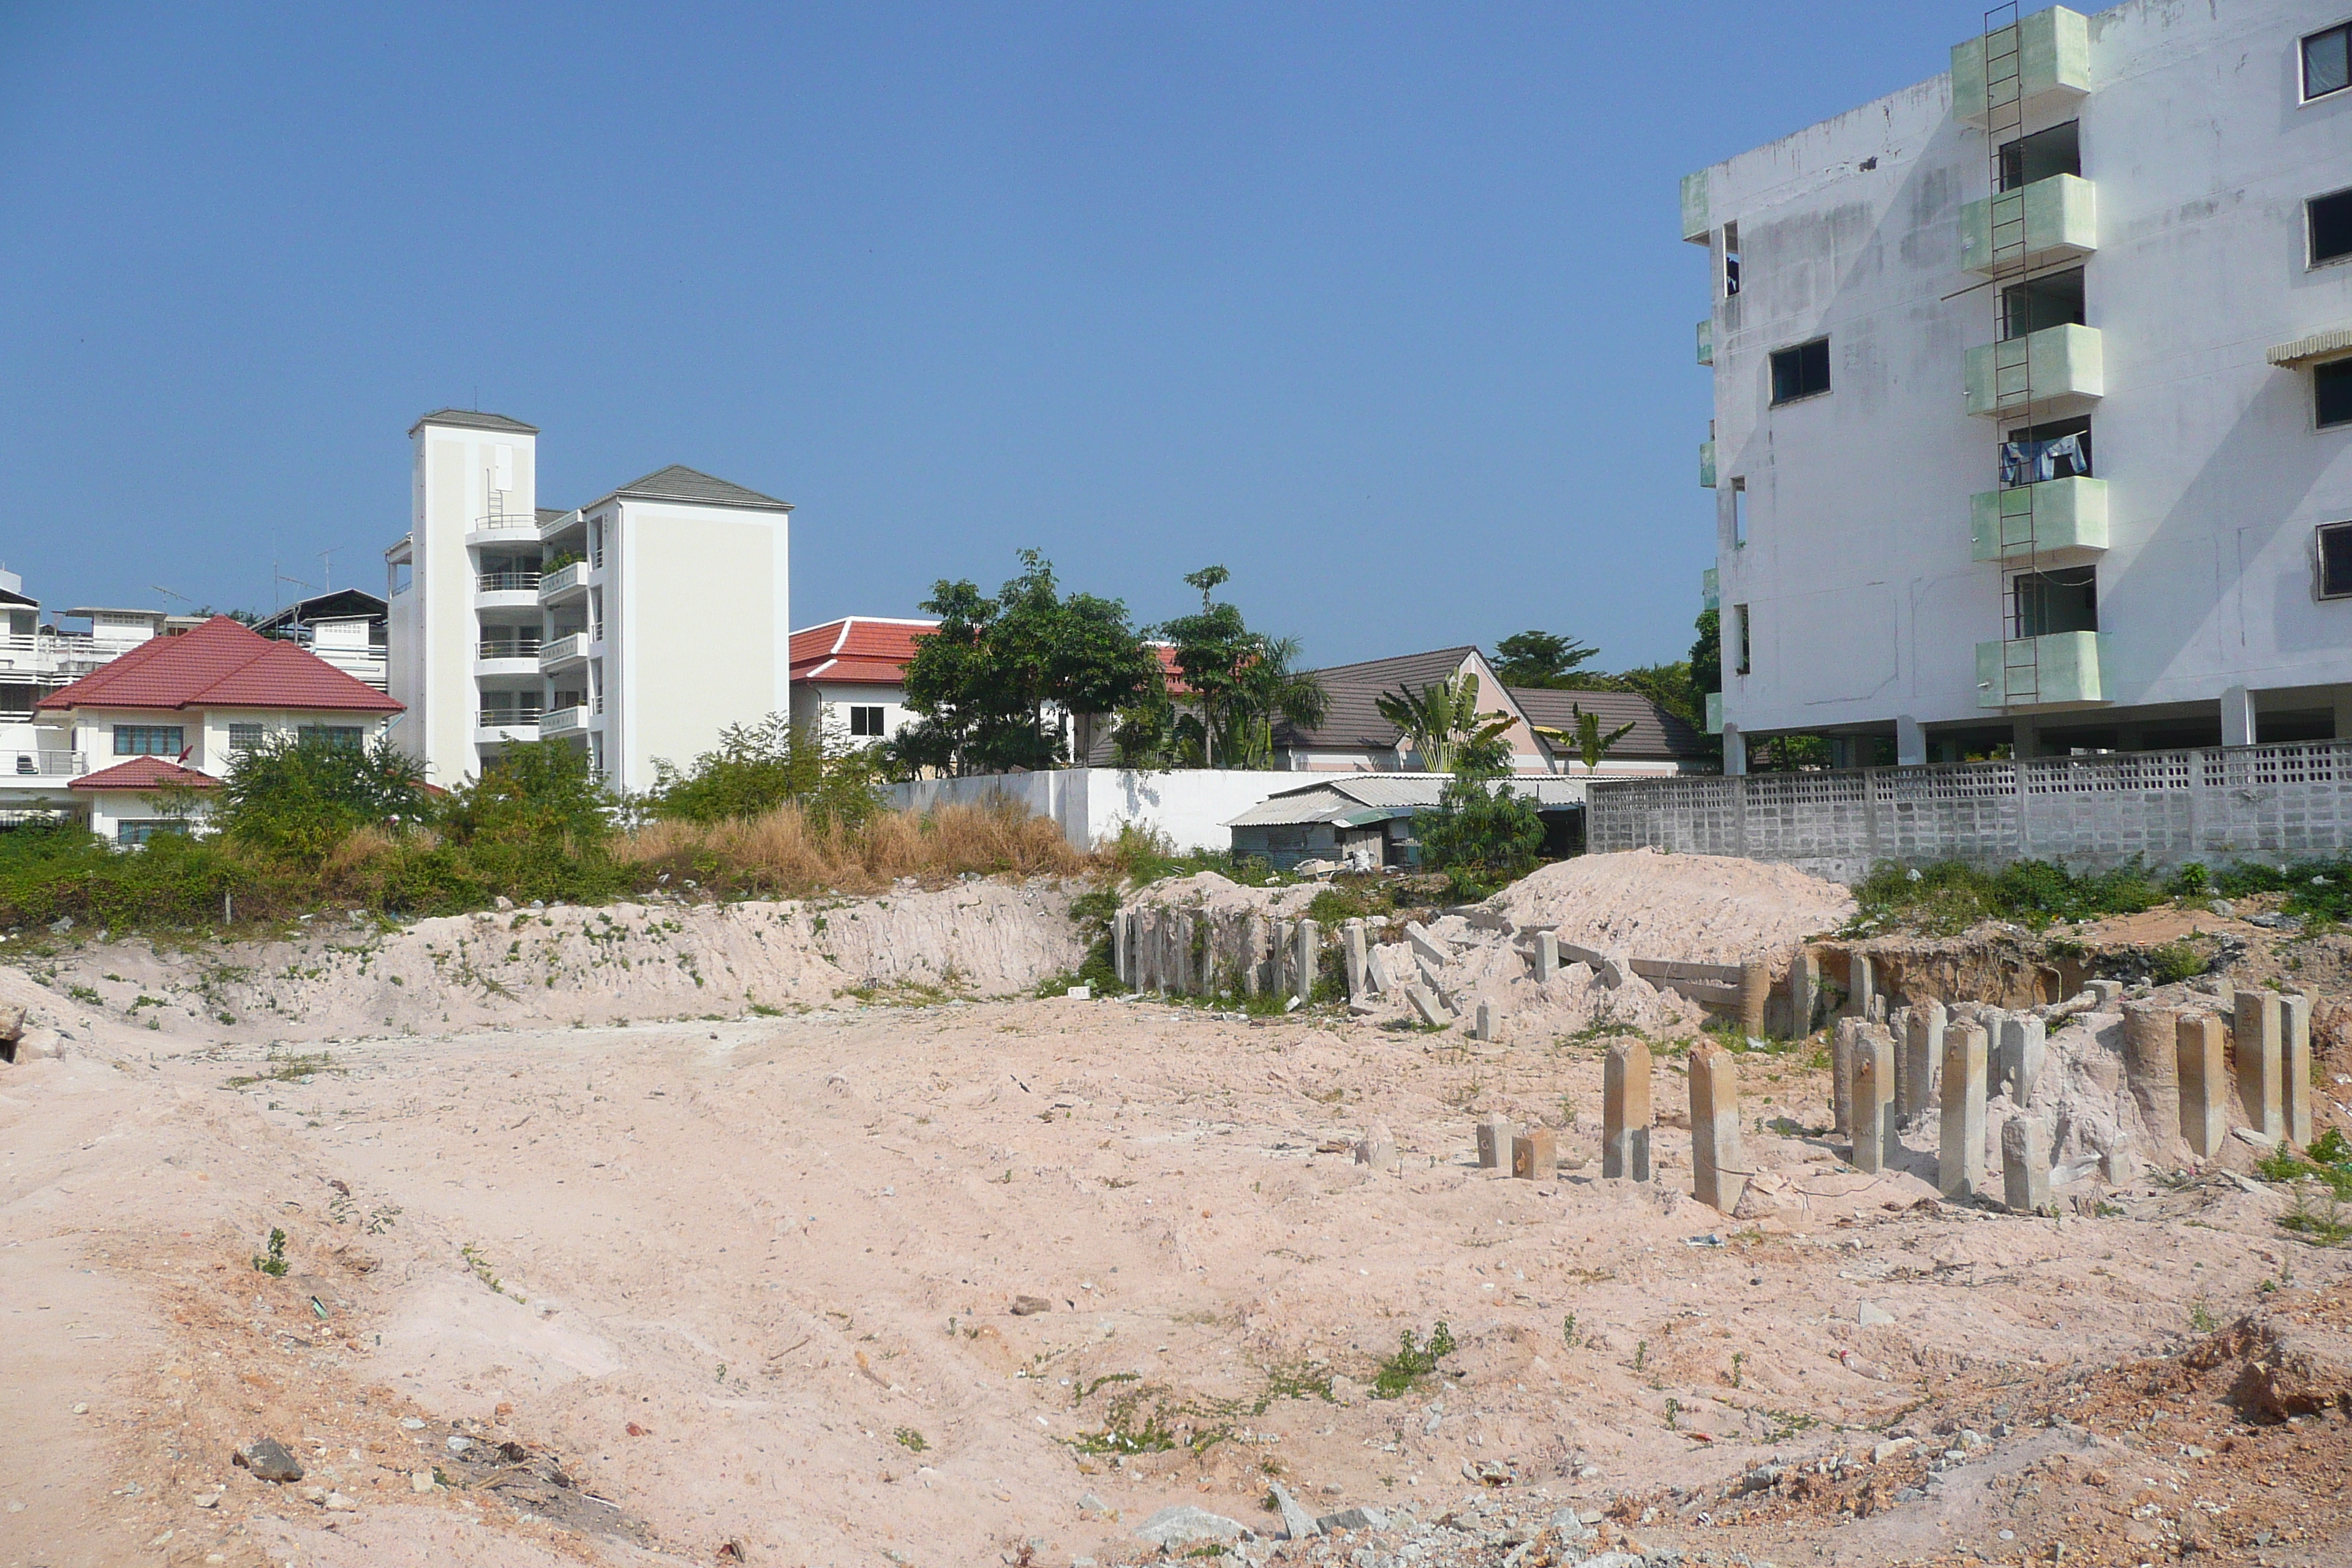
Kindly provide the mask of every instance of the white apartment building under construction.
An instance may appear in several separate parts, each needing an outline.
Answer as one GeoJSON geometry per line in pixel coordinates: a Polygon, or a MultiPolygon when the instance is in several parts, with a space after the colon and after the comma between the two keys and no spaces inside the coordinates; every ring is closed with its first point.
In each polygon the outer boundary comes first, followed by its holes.
{"type": "Polygon", "coordinates": [[[2345,0],[2133,0],[2100,13],[2003,11],[1953,48],[1951,71],[1686,177],[1682,233],[1711,257],[1714,304],[1698,329],[1698,362],[1713,368],[1715,418],[1700,469],[1716,491],[1726,769],[1738,773],[1759,736],[1826,733],[1843,761],[1868,760],[1889,741],[1898,763],[1954,759],[2009,744],[2023,755],[2352,737],[2352,22],[2345,0]]]}
{"type": "Polygon", "coordinates": [[[632,792],[651,786],[657,758],[683,764],[713,746],[721,729],[789,709],[789,504],[683,466],[666,468],[573,510],[538,506],[534,426],[496,414],[445,408],[413,426],[412,531],[386,552],[389,579],[389,691],[409,710],[393,734],[445,786],[475,773],[511,741],[554,737],[580,746],[609,784],[632,792]]]}

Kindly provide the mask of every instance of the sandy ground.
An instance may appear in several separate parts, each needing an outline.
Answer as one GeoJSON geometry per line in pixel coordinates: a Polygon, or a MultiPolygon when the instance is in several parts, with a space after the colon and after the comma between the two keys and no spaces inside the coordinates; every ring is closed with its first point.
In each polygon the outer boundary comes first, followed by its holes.
{"type": "MultiPolygon", "coordinates": [[[[1253,1024],[1157,1003],[1012,1000],[905,1007],[854,1005],[617,1026],[570,994],[627,984],[591,968],[541,992],[531,1026],[352,1028],[388,999],[349,973],[341,1032],[243,1001],[151,1030],[125,995],[86,1005],[1,973],[0,992],[48,997],[64,1055],[0,1070],[0,1563],[938,1563],[1140,1562],[1139,1522],[1184,1503],[1280,1534],[1263,1500],[1276,1478],[1315,1510],[1398,1509],[1388,1531],[1236,1550],[1329,1563],[1572,1563],[1608,1548],[1702,1563],[2159,1562],[2190,1550],[2274,1564],[2352,1563],[2343,1413],[2259,1421],[2242,1389],[2283,1331],[2230,1326],[2260,1309],[2339,1349],[2346,1258],[2284,1237],[2281,1194],[2220,1170],[2080,1190],[2054,1220],[1950,1209],[1916,1174],[1859,1175],[1822,1134],[1827,1085],[1802,1051],[1742,1058],[1750,1157],[1779,1188],[1760,1217],[1735,1221],[1692,1203],[1679,1061],[1658,1066],[1660,1181],[1647,1187],[1595,1179],[1601,1039],[1477,1044],[1319,1015],[1253,1024]],[[1475,1168],[1471,1119],[1491,1109],[1560,1129],[1563,1168],[1516,1183],[1475,1168]],[[1379,1361],[1443,1320],[1458,1348],[1402,1399],[1371,1397],[1379,1361]],[[303,1480],[273,1485],[230,1463],[236,1447],[266,1434],[302,1458],[303,1480]],[[1403,1168],[1373,1175],[1344,1152],[1371,1120],[1393,1129],[1403,1168]],[[1533,1531],[1559,1507],[1591,1516],[1580,1547],[1533,1531]],[[273,1227],[285,1232],[283,1278],[256,1271],[273,1227]]],[[[121,947],[46,961],[58,972],[131,974],[121,947]]]]}

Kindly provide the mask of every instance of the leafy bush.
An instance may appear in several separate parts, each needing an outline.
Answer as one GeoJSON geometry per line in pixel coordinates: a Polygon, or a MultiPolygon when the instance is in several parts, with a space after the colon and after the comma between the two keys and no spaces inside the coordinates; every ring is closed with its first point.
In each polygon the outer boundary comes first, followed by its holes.
{"type": "Polygon", "coordinates": [[[1543,841],[1543,826],[1534,801],[1511,790],[1496,786],[1477,772],[1463,771],[1446,783],[1438,807],[1419,813],[1413,824],[1424,867],[1448,874],[1456,899],[1481,899],[1535,868],[1543,841]]]}
{"type": "Polygon", "coordinates": [[[1254,887],[1280,886],[1290,880],[1260,857],[1235,858],[1230,851],[1198,850],[1177,853],[1164,835],[1154,829],[1126,823],[1116,840],[1098,853],[1121,879],[1141,887],[1169,877],[1213,871],[1240,884],[1254,887]]]}
{"type": "Polygon", "coordinates": [[[1457,1349],[1446,1321],[1438,1321],[1424,1346],[1417,1343],[1416,1335],[1410,1327],[1402,1331],[1399,1352],[1379,1364],[1373,1382],[1373,1398],[1396,1399],[1410,1390],[1418,1380],[1435,1372],[1442,1358],[1457,1349]]]}
{"type": "Polygon", "coordinates": [[[2156,948],[2151,954],[2151,977],[2153,984],[2159,985],[2178,984],[2205,973],[2209,967],[2208,960],[2187,942],[2175,942],[2156,948]]]}
{"type": "Polygon", "coordinates": [[[235,756],[212,822],[220,832],[259,849],[316,863],[362,826],[405,827],[426,818],[427,798],[421,765],[384,737],[367,746],[338,743],[315,734],[279,738],[235,756]]]}
{"type": "Polygon", "coordinates": [[[2101,873],[2074,873],[2056,862],[2021,859],[1990,874],[1953,860],[1911,868],[1894,861],[1881,862],[1855,889],[1859,921],[1948,934],[1987,919],[2011,920],[2038,930],[2056,920],[2081,920],[2144,910],[2164,901],[2168,894],[2135,858],[2124,866],[2101,873]]]}
{"type": "Polygon", "coordinates": [[[729,726],[720,731],[719,747],[696,757],[689,769],[681,771],[665,758],[656,762],[656,783],[646,804],[656,816],[705,824],[759,817],[782,805],[796,805],[807,819],[821,826],[838,821],[854,827],[868,820],[881,805],[876,788],[876,758],[871,749],[829,749],[821,734],[777,714],[754,724],[729,726]]]}

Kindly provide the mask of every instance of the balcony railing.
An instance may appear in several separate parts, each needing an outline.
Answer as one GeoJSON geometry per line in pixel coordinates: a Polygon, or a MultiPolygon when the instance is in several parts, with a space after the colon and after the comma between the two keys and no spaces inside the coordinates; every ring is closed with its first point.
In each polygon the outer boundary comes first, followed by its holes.
{"type": "Polygon", "coordinates": [[[46,635],[0,635],[0,670],[14,674],[57,675],[74,679],[89,673],[137,644],[97,640],[85,637],[46,635]]]}
{"type": "Polygon", "coordinates": [[[545,738],[570,731],[585,731],[590,711],[585,706],[572,705],[546,710],[539,721],[539,735],[545,738]]]}
{"type": "Polygon", "coordinates": [[[482,592],[538,592],[544,575],[537,570],[510,570],[496,572],[485,572],[478,574],[478,589],[482,592]]]}
{"type": "Polygon", "coordinates": [[[11,778],[41,777],[75,777],[89,772],[86,757],[81,753],[62,750],[0,752],[0,785],[11,778]]]}
{"type": "Polygon", "coordinates": [[[1971,499],[1971,559],[1981,563],[2065,550],[2105,550],[2109,542],[2106,481],[2088,477],[2068,477],[1975,494],[1971,499]]]}
{"type": "Polygon", "coordinates": [[[529,531],[535,534],[540,525],[535,515],[527,513],[491,512],[473,519],[470,531],[485,532],[529,531]]]}
{"type": "Polygon", "coordinates": [[[539,637],[517,637],[513,638],[485,638],[478,646],[478,657],[483,660],[504,659],[537,659],[544,644],[539,637]]]}
{"type": "Polygon", "coordinates": [[[2105,701],[2101,635],[2087,631],[2074,631],[1976,644],[1976,657],[1979,709],[1999,709],[2105,701]]]}
{"type": "Polygon", "coordinates": [[[588,640],[584,633],[572,633],[549,641],[541,647],[538,657],[540,668],[543,671],[587,658],[588,640]]]}
{"type": "Polygon", "coordinates": [[[2095,186],[2076,175],[2057,174],[1997,195],[1966,204],[1961,216],[1961,267],[1980,273],[2034,267],[2088,256],[2096,249],[2095,186]]]}
{"type": "Polygon", "coordinates": [[[513,710],[492,710],[480,711],[478,716],[478,729],[483,731],[503,730],[519,731],[536,730],[541,723],[544,710],[538,708],[521,708],[513,710]]]}
{"type": "Polygon", "coordinates": [[[584,590],[590,568],[585,562],[573,562],[555,571],[544,574],[538,585],[541,604],[551,603],[561,597],[584,590]]]}

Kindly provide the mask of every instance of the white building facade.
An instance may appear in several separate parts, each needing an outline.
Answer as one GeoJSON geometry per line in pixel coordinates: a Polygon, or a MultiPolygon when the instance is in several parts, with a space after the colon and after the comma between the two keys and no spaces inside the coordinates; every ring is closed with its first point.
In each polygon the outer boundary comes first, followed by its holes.
{"type": "Polygon", "coordinates": [[[1950,72],[1685,178],[1682,231],[1709,250],[1715,303],[1698,332],[1698,361],[1713,368],[1715,417],[1700,475],[1716,490],[1726,771],[1741,771],[1749,743],[1774,733],[1825,733],[1843,762],[1892,748],[1898,763],[1956,759],[2007,745],[2020,756],[2352,736],[2352,102],[2343,0],[2135,0],[2095,16],[2046,10],[1958,44],[1950,72]]]}
{"type": "Polygon", "coordinates": [[[787,710],[790,700],[789,503],[678,465],[662,469],[574,510],[538,506],[534,427],[493,413],[443,409],[414,426],[413,531],[389,551],[389,691],[410,708],[394,736],[445,785],[475,773],[512,741],[557,738],[579,746],[608,784],[629,792],[651,787],[659,759],[683,765],[715,744],[720,729],[787,710]]]}

